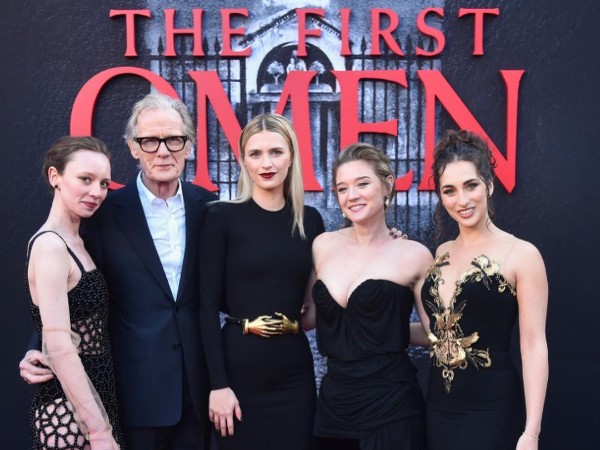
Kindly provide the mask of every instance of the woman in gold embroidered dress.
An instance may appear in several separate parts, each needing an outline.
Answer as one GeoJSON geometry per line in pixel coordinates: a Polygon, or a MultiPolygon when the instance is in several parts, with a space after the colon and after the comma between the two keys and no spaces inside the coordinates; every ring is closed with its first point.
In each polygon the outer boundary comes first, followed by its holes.
{"type": "Polygon", "coordinates": [[[432,368],[427,397],[427,429],[429,450],[537,450],[548,375],[548,364],[545,328],[548,286],[542,257],[534,246],[498,228],[493,222],[493,169],[495,165],[489,149],[483,140],[468,131],[447,131],[435,150],[433,169],[435,188],[440,200],[436,217],[439,225],[443,209],[458,225],[459,233],[456,239],[444,243],[437,249],[435,260],[429,270],[422,291],[421,316],[431,343],[432,368]],[[510,335],[518,318],[523,372],[522,384],[509,352],[510,335]]]}

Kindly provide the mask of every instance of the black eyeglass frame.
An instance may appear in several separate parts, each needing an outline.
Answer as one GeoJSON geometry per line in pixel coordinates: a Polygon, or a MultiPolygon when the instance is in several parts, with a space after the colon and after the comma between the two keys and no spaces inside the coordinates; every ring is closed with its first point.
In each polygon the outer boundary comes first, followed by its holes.
{"type": "Polygon", "coordinates": [[[185,147],[188,140],[188,136],[169,136],[164,138],[160,138],[152,136],[146,137],[139,137],[133,138],[138,144],[143,152],[148,153],[156,153],[159,149],[162,142],[170,153],[174,153],[182,151],[185,147]],[[158,145],[154,151],[148,151],[143,148],[142,141],[145,139],[153,139],[158,141],[158,145]],[[179,138],[183,140],[183,144],[182,148],[177,150],[173,150],[168,146],[167,141],[168,139],[179,138]]]}

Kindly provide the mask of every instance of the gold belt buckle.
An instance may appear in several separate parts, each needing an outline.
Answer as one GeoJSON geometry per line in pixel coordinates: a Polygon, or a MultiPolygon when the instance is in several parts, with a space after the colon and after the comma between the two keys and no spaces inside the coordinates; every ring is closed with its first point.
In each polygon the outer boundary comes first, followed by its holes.
{"type": "Polygon", "coordinates": [[[262,337],[266,337],[277,336],[285,334],[297,334],[299,330],[299,324],[297,320],[290,320],[284,314],[276,312],[274,315],[261,315],[252,320],[246,319],[242,319],[241,323],[243,332],[243,334],[255,334],[262,337]]]}

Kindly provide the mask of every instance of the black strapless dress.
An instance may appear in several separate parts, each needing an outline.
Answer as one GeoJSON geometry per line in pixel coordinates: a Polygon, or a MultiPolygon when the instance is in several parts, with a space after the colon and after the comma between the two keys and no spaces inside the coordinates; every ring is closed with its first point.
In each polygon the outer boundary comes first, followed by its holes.
{"type": "Polygon", "coordinates": [[[385,280],[369,279],[360,284],[352,293],[346,308],[341,307],[331,296],[324,283],[318,279],[312,291],[317,313],[317,341],[320,352],[327,357],[328,370],[321,383],[317,406],[315,425],[315,437],[359,440],[361,450],[418,450],[424,448],[423,399],[416,380],[415,369],[405,351],[410,339],[409,321],[415,298],[410,288],[385,280]]]}
{"type": "Polygon", "coordinates": [[[449,264],[449,253],[437,257],[429,270],[422,291],[422,300],[430,320],[432,336],[435,342],[431,349],[432,368],[428,387],[427,404],[427,440],[429,450],[514,450],[524,426],[524,400],[520,378],[512,360],[509,349],[511,336],[518,314],[516,292],[500,272],[500,266],[483,255],[474,259],[471,267],[458,280],[448,308],[443,307],[437,287],[443,282],[440,267],[449,264]]]}

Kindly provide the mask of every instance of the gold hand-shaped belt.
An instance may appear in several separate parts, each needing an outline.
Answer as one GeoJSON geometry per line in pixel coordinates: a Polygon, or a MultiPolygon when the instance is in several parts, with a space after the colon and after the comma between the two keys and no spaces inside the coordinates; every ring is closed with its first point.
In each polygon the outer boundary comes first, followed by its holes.
{"type": "Polygon", "coordinates": [[[297,320],[291,320],[283,314],[276,311],[273,315],[263,315],[259,316],[254,319],[239,319],[232,317],[226,317],[226,322],[242,326],[243,334],[254,334],[263,337],[267,337],[286,334],[297,334],[299,330],[299,324],[297,320]]]}

